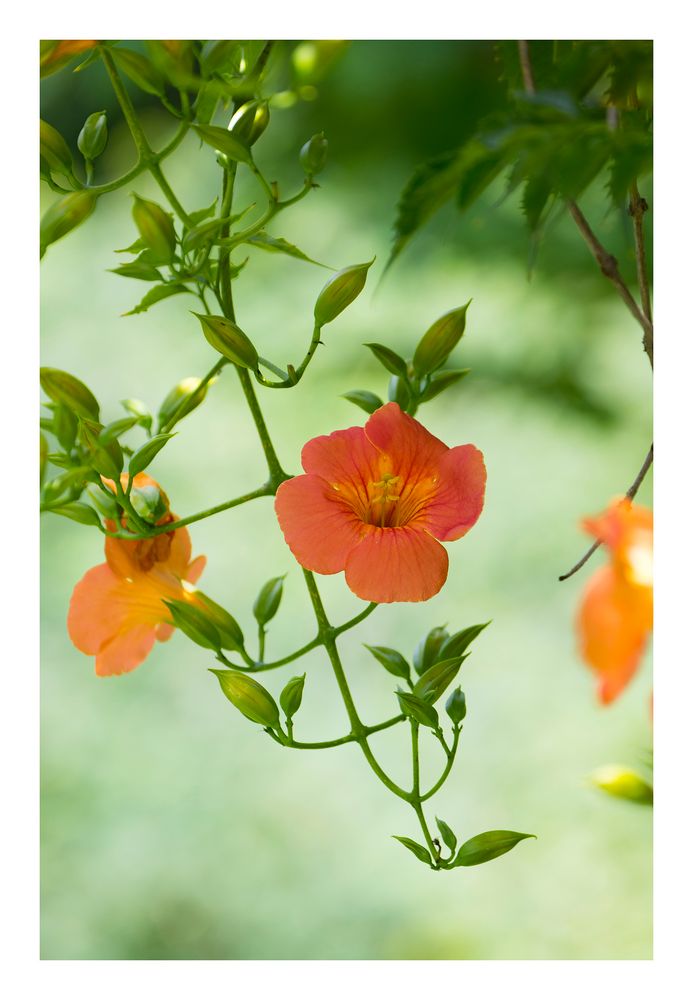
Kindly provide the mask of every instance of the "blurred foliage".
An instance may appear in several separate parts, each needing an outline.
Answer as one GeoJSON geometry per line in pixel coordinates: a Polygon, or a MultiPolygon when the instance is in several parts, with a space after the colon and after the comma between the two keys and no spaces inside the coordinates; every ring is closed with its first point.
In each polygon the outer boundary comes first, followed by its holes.
{"type": "MultiPolygon", "coordinates": [[[[472,830],[513,823],[536,832],[531,861],[511,855],[438,881],[421,865],[406,868],[381,829],[403,829],[401,806],[384,798],[351,747],[317,755],[285,753],[242,721],[208,681],[206,656],[177,635],[130,677],[99,682],[65,634],[65,613],[74,581],[102,557],[95,533],[54,518],[43,532],[42,954],[44,958],[494,959],[647,958],[651,955],[651,816],[584,786],[584,776],[608,759],[632,759],[649,739],[644,675],[608,713],[595,711],[590,676],[574,654],[572,619],[582,580],[558,586],[555,578],[582,549],[577,520],[629,483],[650,441],[649,375],[636,329],[566,219],[555,217],[549,253],[539,253],[530,287],[524,277],[529,242],[518,199],[498,177],[461,218],[440,211],[417,236],[374,296],[363,295],[326,340],[312,376],[298,388],[289,421],[279,392],[261,396],[289,469],[296,470],[303,441],[363,416],[339,396],[356,385],[384,395],[388,379],[363,343],[386,339],[407,357],[435,317],[472,297],[464,346],[472,374],[427,412],[428,428],[448,443],[474,440],[488,457],[489,495],[479,527],[451,556],[450,585],[426,607],[383,607],[347,645],[350,680],[384,709],[395,683],[359,644],[384,640],[412,652],[432,615],[440,622],[495,620],[479,651],[464,667],[469,739],[439,814],[472,830]],[[373,832],[363,830],[362,814],[372,816],[373,832]]],[[[300,180],[298,150],[312,134],[325,130],[331,155],[314,200],[303,202],[282,236],[333,266],[336,240],[345,259],[385,261],[398,194],[419,163],[464,144],[505,100],[495,48],[490,42],[356,42],[338,49],[322,77],[296,79],[292,43],[281,43],[272,59],[273,89],[296,96],[271,110],[276,127],[260,139],[258,160],[282,184],[300,180]]],[[[116,401],[133,394],[153,409],[181,382],[209,366],[209,347],[176,297],[145,314],[122,318],[133,298],[102,248],[126,246],[132,227],[126,190],[116,193],[42,265],[43,360],[75,371],[104,401],[104,420],[123,416],[116,401]]],[[[157,460],[156,473],[180,515],[241,492],[261,471],[246,413],[224,374],[157,460]]],[[[309,639],[298,573],[276,526],[268,531],[267,509],[227,512],[229,531],[205,521],[193,529],[194,550],[210,557],[202,586],[231,606],[244,628],[252,629],[252,602],[269,575],[287,573],[281,609],[272,623],[272,649],[309,639]]],[[[305,339],[323,272],[253,250],[238,297],[244,325],[263,348],[289,357],[305,339]]],[[[43,81],[42,116],[65,136],[74,154],[85,117],[106,108],[111,135],[102,159],[107,176],[128,168],[134,158],[100,66],[91,64],[76,83],[69,66],[43,81]]],[[[216,173],[191,138],[171,162],[171,178],[185,205],[209,204],[218,193],[216,173]]],[[[630,222],[622,209],[605,210],[599,179],[580,201],[631,278],[630,222]]],[[[331,679],[311,655],[312,683],[303,698],[317,737],[344,722],[331,679]]],[[[128,85],[151,134],[166,140],[168,126],[149,95],[128,85]]],[[[356,611],[340,579],[326,578],[323,584],[331,612],[342,621],[356,611]]],[[[291,667],[271,684],[275,697],[291,675],[291,667]]],[[[138,194],[152,196],[153,182],[137,181],[138,194]]],[[[388,760],[388,735],[377,746],[388,760]]]]}

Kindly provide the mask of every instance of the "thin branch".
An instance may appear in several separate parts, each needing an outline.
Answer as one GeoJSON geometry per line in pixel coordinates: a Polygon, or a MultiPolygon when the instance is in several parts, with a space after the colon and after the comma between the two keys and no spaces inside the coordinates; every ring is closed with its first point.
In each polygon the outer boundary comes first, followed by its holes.
{"type": "MultiPolygon", "coordinates": [[[[631,187],[629,211],[633,219],[634,235],[636,251],[636,264],[642,309],[647,319],[652,323],[652,312],[650,292],[646,261],[643,226],[643,217],[649,206],[646,200],[641,197],[636,180],[631,187]]],[[[650,349],[647,354],[651,354],[652,344],[650,339],[650,349]]]]}
{"type": "MultiPolygon", "coordinates": [[[[634,498],[653,462],[653,446],[651,446],[645,460],[634,481],[624,496],[631,501],[634,498]]],[[[583,556],[569,571],[558,578],[560,582],[564,581],[572,576],[580,570],[603,543],[597,539],[583,556]]]]}
{"type": "Polygon", "coordinates": [[[518,48],[520,64],[524,87],[528,94],[534,95],[536,91],[533,77],[529,52],[529,46],[527,41],[520,40],[518,43],[518,48]]]}

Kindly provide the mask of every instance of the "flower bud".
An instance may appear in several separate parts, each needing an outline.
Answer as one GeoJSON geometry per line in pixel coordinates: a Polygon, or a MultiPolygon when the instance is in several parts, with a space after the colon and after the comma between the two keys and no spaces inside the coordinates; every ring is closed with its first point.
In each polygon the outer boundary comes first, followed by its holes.
{"type": "Polygon", "coordinates": [[[285,714],[288,721],[290,721],[299,709],[301,704],[306,674],[292,678],[286,685],[280,695],[280,701],[281,707],[285,714]]]}
{"type": "Polygon", "coordinates": [[[283,591],[283,583],[284,577],[282,576],[270,580],[262,587],[254,604],[253,609],[253,613],[259,625],[263,626],[274,617],[279,607],[283,591]]]}
{"type": "Polygon", "coordinates": [[[40,257],[44,255],[47,247],[65,235],[84,221],[92,212],[96,206],[97,196],[87,191],[79,191],[67,195],[56,202],[49,208],[41,219],[40,230],[40,257]]]}
{"type": "Polygon", "coordinates": [[[218,632],[223,649],[241,651],[244,647],[244,637],[240,626],[230,613],[207,596],[198,590],[195,595],[195,601],[218,632]]]}
{"type": "Polygon", "coordinates": [[[314,135],[302,146],[299,156],[300,162],[306,174],[311,177],[321,172],[324,168],[326,164],[328,151],[328,142],[324,135],[324,131],[314,135]]]}
{"type": "Polygon", "coordinates": [[[174,626],[178,628],[194,642],[204,648],[211,649],[217,651],[221,650],[221,640],[217,629],[204,612],[190,602],[183,600],[164,600],[165,605],[169,608],[174,626]]]}
{"type": "Polygon", "coordinates": [[[247,368],[254,372],[258,370],[259,363],[257,351],[247,335],[232,321],[220,316],[212,316],[194,313],[201,322],[204,335],[210,345],[222,355],[237,365],[247,368]]]}
{"type": "Polygon", "coordinates": [[[466,715],[466,699],[464,693],[459,686],[452,693],[447,700],[446,705],[446,712],[456,727],[463,721],[466,715]]]}
{"type": "Polygon", "coordinates": [[[248,101],[238,109],[231,119],[228,128],[231,133],[248,147],[252,146],[264,132],[269,123],[269,112],[268,101],[248,101]]]}
{"type": "Polygon", "coordinates": [[[330,278],[321,291],[315,303],[314,314],[316,323],[320,328],[335,319],[359,294],[365,285],[368,270],[375,259],[369,262],[348,267],[338,272],[330,278]]]}
{"type": "Polygon", "coordinates": [[[159,426],[163,427],[172,421],[175,416],[177,420],[191,412],[202,403],[206,395],[208,385],[207,383],[199,393],[197,391],[202,382],[201,378],[192,376],[183,379],[173,387],[162,402],[158,415],[159,426]]]}
{"type": "Polygon", "coordinates": [[[64,405],[78,416],[96,420],[99,418],[99,403],[85,384],[69,373],[54,368],[42,367],[40,371],[40,381],[42,389],[55,403],[64,405]]]}
{"type": "Polygon", "coordinates": [[[217,676],[222,690],[225,695],[240,712],[252,721],[269,728],[279,727],[279,709],[270,693],[260,684],[249,676],[238,671],[213,669],[210,671],[217,676]]]}
{"type": "Polygon", "coordinates": [[[651,805],[653,801],[653,786],[631,769],[618,765],[604,765],[590,774],[590,781],[595,785],[612,796],[643,804],[651,805]]]}
{"type": "Polygon", "coordinates": [[[422,337],[415,351],[413,359],[413,366],[416,374],[420,377],[433,372],[446,362],[448,357],[463,335],[465,329],[466,315],[471,300],[465,306],[449,312],[438,319],[422,337]]]}
{"type": "Polygon", "coordinates": [[[71,152],[64,138],[55,128],[44,121],[40,119],[40,155],[51,170],[64,175],[69,178],[73,177],[73,161],[71,152]]]}
{"type": "Polygon", "coordinates": [[[93,161],[102,153],[107,143],[108,133],[106,111],[91,113],[87,118],[79,134],[77,142],[80,151],[86,160],[93,161]]]}
{"type": "Polygon", "coordinates": [[[136,513],[144,520],[155,525],[168,513],[167,497],[157,485],[146,485],[132,488],[130,494],[130,502],[136,513]]]}
{"type": "Polygon", "coordinates": [[[134,202],[132,210],[133,218],[142,239],[156,254],[166,261],[170,261],[174,256],[176,244],[176,235],[171,217],[157,204],[134,195],[134,202]]]}

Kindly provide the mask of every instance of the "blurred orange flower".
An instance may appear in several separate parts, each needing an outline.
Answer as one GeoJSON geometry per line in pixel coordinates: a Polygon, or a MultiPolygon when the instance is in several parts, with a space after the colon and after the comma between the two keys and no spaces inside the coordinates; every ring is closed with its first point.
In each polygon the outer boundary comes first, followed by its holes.
{"type": "Polygon", "coordinates": [[[49,75],[61,68],[75,56],[93,47],[98,44],[96,40],[53,40],[41,42],[41,51],[40,62],[41,76],[49,75]]]}
{"type": "Polygon", "coordinates": [[[610,703],[620,694],[635,673],[652,629],[653,609],[653,512],[626,499],[616,499],[603,514],[583,520],[583,528],[609,547],[611,562],[597,571],[587,584],[578,613],[577,626],[581,655],[599,677],[598,697],[603,704],[610,703]]]}
{"type": "Polygon", "coordinates": [[[299,564],[322,575],[345,571],[347,585],[360,599],[381,603],[424,601],[438,593],[447,578],[448,556],[440,542],[461,538],[476,522],[483,508],[486,474],[482,453],[471,444],[449,448],[392,402],[372,413],[364,428],[353,427],[310,440],[301,451],[305,474],[284,482],[277,492],[275,508],[285,538],[299,564]]]}
{"type": "MultiPolygon", "coordinates": [[[[185,586],[185,582],[195,583],[204,569],[206,557],[200,556],[191,561],[191,541],[186,527],[174,529],[175,516],[169,512],[158,523],[172,525],[172,530],[149,539],[132,541],[107,537],[105,543],[106,562],[90,569],[74,588],[68,615],[68,632],[73,643],[80,651],[96,657],[96,673],[101,676],[125,673],[137,667],[150,652],[156,640],[165,641],[173,632],[169,611],[163,600],[194,600],[194,590],[185,586]]],[[[141,473],[134,477],[134,487],[159,486],[148,475],[141,473]]],[[[116,530],[115,522],[106,522],[109,530],[116,530]]]]}

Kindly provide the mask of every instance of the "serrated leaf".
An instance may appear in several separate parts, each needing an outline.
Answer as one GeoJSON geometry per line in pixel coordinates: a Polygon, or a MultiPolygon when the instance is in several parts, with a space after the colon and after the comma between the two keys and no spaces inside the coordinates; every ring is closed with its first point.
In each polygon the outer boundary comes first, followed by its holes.
{"type": "Polygon", "coordinates": [[[365,647],[384,668],[390,673],[396,676],[409,680],[410,678],[410,667],[403,655],[397,651],[391,648],[382,646],[372,646],[364,643],[365,647]]]}
{"type": "Polygon", "coordinates": [[[368,347],[383,367],[392,374],[401,376],[406,379],[407,375],[407,366],[406,361],[395,352],[384,345],[376,343],[367,343],[363,345],[368,347]]]}
{"type": "Polygon", "coordinates": [[[262,231],[245,240],[245,243],[265,251],[282,253],[292,257],[330,270],[334,269],[311,258],[298,248],[284,239],[279,237],[273,237],[262,231]]]}
{"type": "Polygon", "coordinates": [[[398,841],[402,844],[417,857],[418,860],[432,867],[431,857],[429,851],[422,845],[407,837],[393,835],[393,839],[398,841]]]}
{"type": "Polygon", "coordinates": [[[460,161],[459,152],[456,150],[437,157],[418,167],[404,188],[399,200],[394,231],[394,243],[386,269],[390,267],[408,241],[435,212],[454,196],[459,184],[462,169],[460,161]]]}
{"type": "Polygon", "coordinates": [[[366,412],[371,414],[384,405],[384,402],[375,394],[366,390],[352,390],[341,395],[344,398],[356,405],[366,412]]]}
{"type": "Polygon", "coordinates": [[[133,309],[121,315],[127,316],[139,314],[147,311],[150,307],[159,302],[174,295],[190,291],[182,285],[165,284],[155,287],[147,292],[141,301],[133,309]]]}
{"type": "Polygon", "coordinates": [[[212,216],[215,210],[218,199],[216,197],[213,202],[207,207],[188,213],[188,218],[193,228],[212,216]]]}
{"type": "Polygon", "coordinates": [[[526,180],[521,201],[521,209],[525,216],[531,235],[535,234],[539,228],[542,215],[552,192],[552,187],[549,181],[544,175],[539,174],[526,180]]]}
{"type": "Polygon", "coordinates": [[[453,867],[466,866],[472,866],[488,862],[510,851],[516,844],[525,839],[532,838],[536,839],[536,835],[504,830],[493,830],[478,835],[463,843],[453,863],[453,867]]]}

